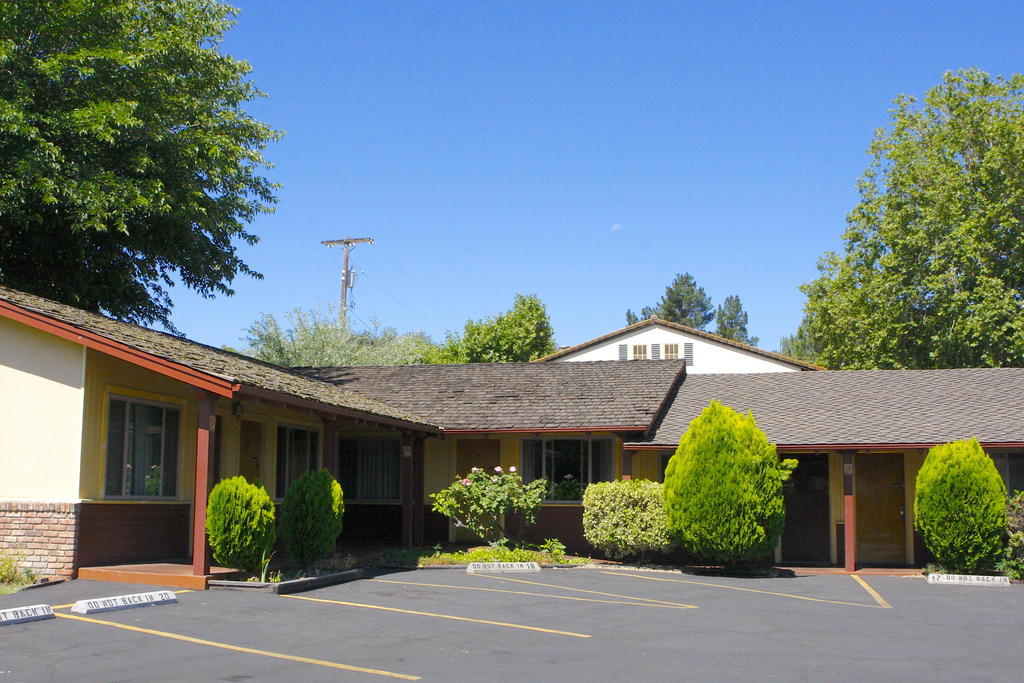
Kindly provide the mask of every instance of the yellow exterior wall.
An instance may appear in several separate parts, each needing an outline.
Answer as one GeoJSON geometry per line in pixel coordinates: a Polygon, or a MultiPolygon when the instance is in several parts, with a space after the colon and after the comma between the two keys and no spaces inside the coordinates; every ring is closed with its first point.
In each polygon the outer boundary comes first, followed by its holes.
{"type": "Polygon", "coordinates": [[[0,414],[2,421],[0,432],[0,452],[4,456],[0,468],[0,500],[71,501],[78,499],[79,461],[82,435],[84,347],[5,318],[0,318],[0,414]]]}
{"type": "MultiPolygon", "coordinates": [[[[180,407],[178,495],[175,499],[151,499],[154,503],[191,501],[194,482],[196,433],[198,403],[196,391],[184,383],[92,350],[87,350],[85,404],[80,455],[81,471],[80,498],[92,500],[103,500],[106,462],[107,416],[110,395],[117,395],[146,399],[180,407]]],[[[220,471],[211,474],[216,479],[233,476],[238,473],[239,459],[240,426],[243,419],[262,423],[263,429],[259,470],[261,482],[273,494],[276,482],[276,433],[278,424],[312,428],[320,433],[321,463],[323,442],[322,421],[308,412],[294,411],[249,400],[232,401],[222,398],[215,403],[215,414],[221,416],[221,454],[220,471]],[[241,415],[234,414],[240,409],[241,415]]]]}

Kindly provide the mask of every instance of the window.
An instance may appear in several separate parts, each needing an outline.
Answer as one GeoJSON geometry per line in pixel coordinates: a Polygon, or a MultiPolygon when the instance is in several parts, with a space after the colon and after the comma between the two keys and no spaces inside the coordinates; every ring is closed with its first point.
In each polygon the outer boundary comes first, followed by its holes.
{"type": "Polygon", "coordinates": [[[632,345],[633,360],[646,360],[648,356],[647,353],[647,345],[632,345]]]}
{"type": "Polygon", "coordinates": [[[119,397],[110,397],[109,409],[105,494],[111,496],[152,497],[175,497],[177,493],[180,410],[176,407],[119,397]]]}
{"type": "Polygon", "coordinates": [[[580,439],[557,438],[553,439],[523,439],[523,478],[527,482],[544,477],[548,482],[546,500],[569,501],[578,501],[582,499],[583,489],[590,483],[613,479],[612,443],[611,439],[580,439]]]}
{"type": "Polygon", "coordinates": [[[276,498],[283,498],[291,484],[304,474],[317,469],[319,444],[319,433],[307,428],[284,426],[278,426],[277,433],[276,494],[276,498]]]}
{"type": "Polygon", "coordinates": [[[674,360],[679,358],[679,344],[664,344],[664,359],[674,360]]]}
{"type": "Polygon", "coordinates": [[[394,438],[363,437],[339,439],[340,469],[340,481],[346,500],[379,501],[399,501],[401,497],[401,440],[394,438]]]}
{"type": "Polygon", "coordinates": [[[993,453],[991,456],[1006,486],[1008,495],[1012,495],[1015,491],[1024,490],[1024,453],[1018,452],[1004,452],[1000,453],[993,453]]]}
{"type": "Polygon", "coordinates": [[[661,344],[651,343],[651,360],[657,360],[661,358],[661,344]]]}

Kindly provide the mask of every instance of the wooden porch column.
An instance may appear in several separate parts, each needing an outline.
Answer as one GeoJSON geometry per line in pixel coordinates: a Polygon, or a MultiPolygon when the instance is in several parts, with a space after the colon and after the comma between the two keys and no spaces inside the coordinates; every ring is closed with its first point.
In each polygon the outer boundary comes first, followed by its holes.
{"type": "Polygon", "coordinates": [[[402,506],[402,542],[405,547],[413,547],[414,541],[414,512],[415,508],[414,499],[415,482],[414,478],[413,437],[405,436],[402,441],[401,462],[402,506]]]}
{"type": "Polygon", "coordinates": [[[413,445],[412,467],[413,475],[413,536],[412,541],[415,546],[422,546],[424,535],[424,518],[425,514],[424,505],[425,437],[421,435],[415,435],[413,445]]]}
{"type": "Polygon", "coordinates": [[[856,570],[856,508],[854,490],[854,451],[843,451],[844,513],[844,567],[846,571],[852,572],[856,570]]]}
{"type": "Polygon", "coordinates": [[[212,411],[214,399],[208,396],[199,400],[198,405],[193,503],[192,573],[197,576],[209,574],[210,562],[205,529],[211,462],[211,424],[213,417],[212,411]]]}
{"type": "Polygon", "coordinates": [[[622,450],[621,475],[622,480],[630,480],[632,477],[632,468],[634,452],[632,451],[622,450]]]}

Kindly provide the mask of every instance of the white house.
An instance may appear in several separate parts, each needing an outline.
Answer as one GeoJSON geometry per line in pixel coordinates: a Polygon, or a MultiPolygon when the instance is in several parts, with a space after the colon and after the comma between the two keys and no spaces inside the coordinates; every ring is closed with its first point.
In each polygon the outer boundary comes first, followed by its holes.
{"type": "Polygon", "coordinates": [[[537,361],[579,361],[685,359],[688,374],[787,372],[824,369],[813,364],[722,337],[708,332],[652,316],[647,319],[574,346],[564,348],[537,361]]]}

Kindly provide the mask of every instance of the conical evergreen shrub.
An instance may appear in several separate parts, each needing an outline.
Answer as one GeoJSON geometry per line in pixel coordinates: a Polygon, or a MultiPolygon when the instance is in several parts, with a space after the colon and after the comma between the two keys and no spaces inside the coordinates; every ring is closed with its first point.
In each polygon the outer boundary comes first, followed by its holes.
{"type": "Polygon", "coordinates": [[[696,557],[731,568],[754,564],[766,558],[776,545],[783,528],[785,516],[782,485],[796,465],[796,460],[778,461],[775,447],[757,427],[752,415],[739,413],[713,400],[690,425],[666,469],[663,493],[670,531],[683,547],[696,557]]]}
{"type": "Polygon", "coordinates": [[[951,572],[968,573],[993,568],[1000,555],[1006,530],[1006,491],[1005,486],[991,458],[985,453],[976,439],[937,445],[930,450],[917,476],[914,508],[916,528],[941,567],[951,572]]]}
{"type": "Polygon", "coordinates": [[[282,504],[281,517],[281,533],[285,540],[286,548],[293,561],[306,570],[330,552],[342,528],[342,519],[344,511],[342,487],[326,469],[314,472],[308,472],[297,479],[287,491],[282,504]]]}
{"type": "Polygon", "coordinates": [[[264,558],[270,556],[276,536],[274,504],[264,487],[248,483],[244,477],[237,476],[220,481],[211,491],[207,505],[206,532],[214,560],[220,565],[244,570],[254,574],[260,570],[264,558]]]}

